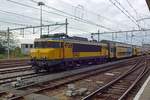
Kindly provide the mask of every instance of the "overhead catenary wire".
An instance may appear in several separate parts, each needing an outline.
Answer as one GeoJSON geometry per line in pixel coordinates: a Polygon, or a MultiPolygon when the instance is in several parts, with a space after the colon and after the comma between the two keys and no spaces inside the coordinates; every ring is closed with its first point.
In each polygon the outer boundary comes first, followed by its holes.
{"type": "MultiPolygon", "coordinates": [[[[0,12],[1,12],[14,15],[19,16],[26,18],[27,18],[38,21],[41,19],[37,18],[25,15],[13,12],[2,10],[0,8],[0,12]]],[[[44,20],[43,21],[48,23],[52,23],[52,21],[44,20]]]]}
{"type": "Polygon", "coordinates": [[[8,21],[4,21],[0,20],[0,22],[9,24],[21,26],[32,26],[30,25],[24,24],[13,22],[8,21]]]}
{"type": "Polygon", "coordinates": [[[88,33],[92,33],[86,30],[74,27],[70,26],[68,28],[70,29],[77,30],[88,33]]]}
{"type": "Polygon", "coordinates": [[[121,4],[120,2],[118,2],[117,0],[115,0],[116,2],[113,2],[112,0],[109,0],[115,7],[118,8],[124,15],[127,16],[127,18],[129,18],[140,29],[140,25],[136,22],[136,19],[121,4]],[[120,5],[120,7],[118,5],[116,5],[116,3],[120,5]],[[122,9],[124,9],[124,11],[122,9]],[[120,8],[120,7],[122,7],[120,8]],[[123,8],[121,9],[121,8],[123,8]],[[124,11],[126,11],[124,12],[124,11]],[[126,13],[125,12],[126,12],[126,13]]]}
{"type": "MultiPolygon", "coordinates": [[[[68,16],[72,16],[68,19],[72,19],[76,20],[77,17],[78,21],[86,23],[85,22],[88,24],[95,25],[95,26],[103,28],[108,30],[115,31],[112,29],[107,27],[96,23],[89,20],[82,19],[78,17],[63,11],[59,10],[55,8],[53,8],[47,5],[45,5],[45,7],[50,8],[54,10],[56,10],[60,12],[66,14],[64,15],[58,13],[50,12],[46,10],[42,10],[45,12],[53,14],[64,17],[68,18],[68,16]]],[[[39,8],[35,7],[25,4],[11,0],[6,0],[16,4],[23,6],[28,7],[39,10],[39,8]]]]}
{"type": "Polygon", "coordinates": [[[127,13],[130,17],[136,21],[136,19],[127,11],[129,10],[126,10],[124,6],[118,1],[117,0],[113,0],[116,1],[117,4],[127,13]]]}
{"type": "Polygon", "coordinates": [[[134,7],[132,5],[129,0],[126,0],[128,4],[134,11],[137,16],[138,14],[138,13],[134,7]]]}
{"type": "MultiPolygon", "coordinates": [[[[15,1],[11,0],[6,0],[8,1],[18,5],[30,8],[38,10],[41,10],[39,8],[29,5],[25,4],[15,1]]],[[[44,12],[57,15],[60,16],[67,17],[67,16],[53,12],[48,11],[43,9],[44,12]]]]}
{"type": "Polygon", "coordinates": [[[150,29],[143,29],[141,30],[129,30],[119,31],[107,32],[95,33],[91,33],[92,35],[101,34],[108,34],[117,33],[121,33],[134,32],[143,32],[150,31],[150,29]]]}
{"type": "MultiPolygon", "coordinates": [[[[126,0],[128,4],[133,10],[135,12],[136,16],[137,19],[135,19],[137,23],[139,22],[138,17],[139,13],[137,11],[130,2],[129,0],[126,0]]],[[[142,21],[141,19],[140,21],[142,21]]],[[[141,14],[140,13],[140,15],[141,15],[141,14]]],[[[144,21],[143,20],[143,22],[144,22],[144,21]]]]}
{"type": "MultiPolygon", "coordinates": [[[[61,10],[55,8],[45,4],[44,6],[46,7],[54,10],[65,14],[70,16],[73,17],[74,20],[81,21],[85,23],[95,25],[102,28],[109,30],[114,30],[110,28],[103,25],[98,24],[89,20],[78,17],[67,12],[65,12],[61,10]]],[[[36,0],[30,0],[36,3],[39,3],[35,1],[36,0]]]]}
{"type": "Polygon", "coordinates": [[[63,26],[59,26],[49,31],[50,32],[52,32],[56,30],[62,28],[60,27],[65,27],[63,26]]]}
{"type": "Polygon", "coordinates": [[[44,27],[57,26],[67,25],[65,24],[67,23],[54,23],[56,24],[51,24],[39,26],[29,26],[18,28],[16,28],[8,29],[12,31],[16,30],[29,29],[37,28],[44,27]]]}
{"type": "MultiPolygon", "coordinates": [[[[116,20],[114,21],[96,12],[90,10],[84,9],[85,12],[89,13],[98,17],[99,18],[101,18],[107,21],[108,22],[113,23],[111,24],[116,24],[118,26],[119,25],[124,27],[127,26],[133,28],[133,27],[123,23],[117,22],[116,20]]],[[[62,2],[66,4],[67,4],[67,6],[71,5],[71,7],[77,8],[76,7],[76,6],[70,4],[70,3],[65,2],[61,0],[59,1],[62,2]]],[[[32,1],[34,0],[29,0],[32,1]]]]}

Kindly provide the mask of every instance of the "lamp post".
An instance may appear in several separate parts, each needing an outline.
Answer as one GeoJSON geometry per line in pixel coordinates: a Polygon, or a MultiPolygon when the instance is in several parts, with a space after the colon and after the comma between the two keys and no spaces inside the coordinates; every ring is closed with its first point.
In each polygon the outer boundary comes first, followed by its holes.
{"type": "Polygon", "coordinates": [[[40,38],[42,35],[42,6],[45,5],[43,2],[38,2],[38,6],[40,6],[40,27],[41,25],[40,30],[40,38]]]}

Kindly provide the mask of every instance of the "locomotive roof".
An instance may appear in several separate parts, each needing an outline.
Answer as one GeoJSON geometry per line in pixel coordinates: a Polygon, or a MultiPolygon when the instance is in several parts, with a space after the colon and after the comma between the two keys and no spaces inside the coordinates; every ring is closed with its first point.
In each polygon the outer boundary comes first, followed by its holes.
{"type": "Polygon", "coordinates": [[[98,42],[90,41],[76,40],[72,39],[68,39],[64,38],[66,39],[54,38],[39,38],[35,39],[35,42],[38,41],[52,41],[59,42],[57,41],[62,42],[67,42],[74,43],[83,44],[96,45],[101,45],[105,46],[107,44],[105,43],[98,42]]]}
{"type": "Polygon", "coordinates": [[[131,45],[133,44],[130,44],[122,42],[115,41],[107,40],[101,40],[102,43],[115,43],[122,44],[131,45]]]}
{"type": "Polygon", "coordinates": [[[121,45],[125,45],[131,47],[131,46],[134,47],[138,48],[142,48],[142,47],[138,45],[134,45],[126,43],[114,41],[108,40],[103,40],[100,42],[105,43],[117,43],[121,45]]]}

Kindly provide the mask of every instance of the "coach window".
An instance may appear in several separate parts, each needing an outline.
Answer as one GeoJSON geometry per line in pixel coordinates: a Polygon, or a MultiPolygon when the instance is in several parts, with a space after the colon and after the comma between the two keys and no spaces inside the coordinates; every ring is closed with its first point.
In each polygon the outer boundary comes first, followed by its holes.
{"type": "Polygon", "coordinates": [[[33,48],[33,44],[30,44],[30,48],[33,48]]]}
{"type": "Polygon", "coordinates": [[[28,44],[25,44],[25,48],[28,48],[28,44]]]}
{"type": "Polygon", "coordinates": [[[114,48],[111,48],[111,52],[114,52],[114,48]]]}

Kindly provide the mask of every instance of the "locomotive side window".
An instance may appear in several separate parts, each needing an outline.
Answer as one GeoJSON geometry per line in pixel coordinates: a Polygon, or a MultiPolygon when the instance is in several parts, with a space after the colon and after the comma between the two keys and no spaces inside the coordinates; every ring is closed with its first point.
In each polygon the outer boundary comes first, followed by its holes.
{"type": "Polygon", "coordinates": [[[60,47],[60,42],[49,42],[48,45],[48,47],[53,48],[60,48],[61,46],[60,47]]]}
{"type": "Polygon", "coordinates": [[[73,52],[100,52],[102,47],[100,46],[95,45],[81,44],[73,44],[73,52]]]}
{"type": "Polygon", "coordinates": [[[35,42],[34,45],[35,43],[35,48],[58,48],[62,47],[60,42],[51,42],[47,41],[44,41],[40,42],[35,42]]]}

